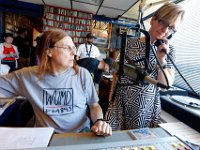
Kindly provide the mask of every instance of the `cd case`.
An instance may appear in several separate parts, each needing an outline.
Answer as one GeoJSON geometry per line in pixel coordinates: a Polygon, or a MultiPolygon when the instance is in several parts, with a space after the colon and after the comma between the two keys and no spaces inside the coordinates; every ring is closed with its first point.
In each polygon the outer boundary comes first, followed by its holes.
{"type": "Polygon", "coordinates": [[[141,128],[143,129],[138,129],[130,130],[129,133],[133,138],[138,140],[149,139],[156,138],[157,136],[148,128],[141,128]]]}

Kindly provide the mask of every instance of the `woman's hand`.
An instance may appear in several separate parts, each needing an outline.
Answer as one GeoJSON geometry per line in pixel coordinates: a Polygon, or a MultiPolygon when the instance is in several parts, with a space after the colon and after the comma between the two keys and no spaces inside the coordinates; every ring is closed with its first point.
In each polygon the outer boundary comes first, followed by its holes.
{"type": "Polygon", "coordinates": [[[112,129],[109,124],[105,121],[101,120],[97,121],[95,123],[91,128],[92,131],[97,135],[109,136],[112,135],[112,129]]]}
{"type": "Polygon", "coordinates": [[[163,42],[162,44],[158,46],[157,51],[157,57],[160,63],[162,64],[166,63],[166,54],[168,54],[170,50],[169,47],[169,40],[165,39],[163,39],[162,38],[163,42]]]}
{"type": "Polygon", "coordinates": [[[16,57],[17,55],[12,52],[10,52],[9,57],[16,57]]]}

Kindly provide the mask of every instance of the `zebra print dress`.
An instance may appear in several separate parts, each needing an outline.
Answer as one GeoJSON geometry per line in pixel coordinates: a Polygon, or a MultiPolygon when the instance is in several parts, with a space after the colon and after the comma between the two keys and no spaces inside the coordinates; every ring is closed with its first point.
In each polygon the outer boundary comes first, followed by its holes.
{"type": "MultiPolygon", "coordinates": [[[[111,126],[113,130],[124,130],[141,128],[148,127],[156,127],[160,122],[161,105],[160,101],[159,88],[152,84],[144,83],[145,82],[140,82],[136,84],[129,76],[123,75],[119,80],[121,84],[117,84],[115,88],[116,91],[105,115],[105,118],[111,126]]],[[[127,39],[127,45],[126,54],[132,61],[136,61],[141,58],[145,57],[145,43],[144,43],[137,39],[127,39]]],[[[148,68],[150,68],[151,72],[149,75],[156,80],[158,73],[156,57],[152,51],[156,52],[157,48],[153,44],[150,51],[148,68]]],[[[174,49],[170,44],[170,52],[169,54],[173,61],[174,59],[174,49]]],[[[144,62],[136,62],[136,66],[140,67],[144,67],[144,62]]],[[[172,63],[167,58],[167,67],[172,69],[172,63]]],[[[126,61],[125,59],[125,63],[127,63],[126,61]]]]}

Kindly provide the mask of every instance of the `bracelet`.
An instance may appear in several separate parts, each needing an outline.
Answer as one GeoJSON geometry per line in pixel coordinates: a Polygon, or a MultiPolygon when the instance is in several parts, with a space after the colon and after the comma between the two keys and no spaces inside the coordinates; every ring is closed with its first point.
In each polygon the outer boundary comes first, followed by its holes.
{"type": "Polygon", "coordinates": [[[97,119],[94,123],[95,124],[99,121],[104,121],[104,119],[102,118],[97,119]]]}

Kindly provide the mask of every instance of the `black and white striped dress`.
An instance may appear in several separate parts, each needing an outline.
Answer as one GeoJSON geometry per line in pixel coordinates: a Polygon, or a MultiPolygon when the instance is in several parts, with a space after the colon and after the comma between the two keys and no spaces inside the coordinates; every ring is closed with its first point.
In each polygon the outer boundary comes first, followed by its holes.
{"type": "MultiPolygon", "coordinates": [[[[159,88],[152,84],[144,83],[139,83],[135,84],[135,82],[129,76],[123,75],[120,79],[120,84],[115,85],[116,91],[105,115],[105,119],[109,122],[113,130],[124,130],[141,128],[148,127],[156,127],[160,122],[161,105],[160,102],[159,88]]],[[[143,43],[139,40],[133,39],[128,39],[127,43],[126,55],[133,61],[135,61],[144,57],[145,57],[145,43],[143,43]]],[[[155,56],[152,51],[156,52],[157,49],[153,44],[150,51],[148,68],[151,70],[150,76],[155,79],[157,79],[158,72],[157,67],[157,62],[155,56]]],[[[173,61],[175,58],[174,49],[171,45],[169,54],[173,61]]],[[[173,67],[171,62],[167,58],[167,67],[169,68],[173,67]]],[[[139,67],[144,66],[144,62],[138,62],[135,64],[139,67]]],[[[126,61],[125,59],[125,63],[127,63],[126,61]]]]}

